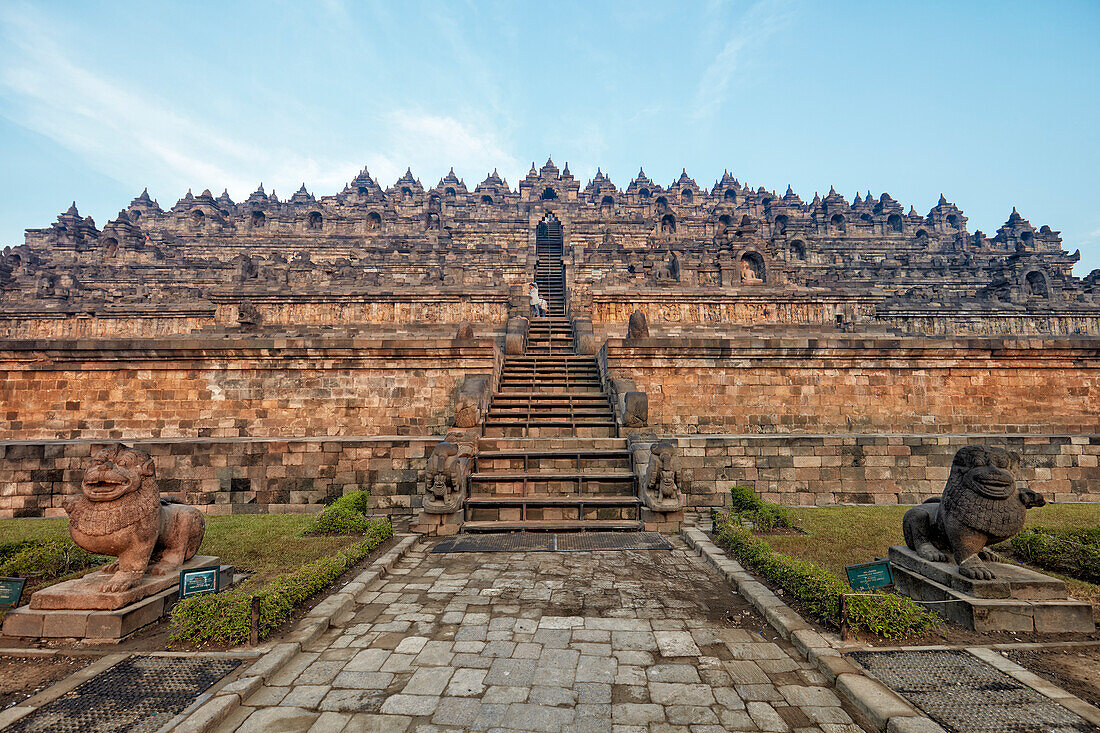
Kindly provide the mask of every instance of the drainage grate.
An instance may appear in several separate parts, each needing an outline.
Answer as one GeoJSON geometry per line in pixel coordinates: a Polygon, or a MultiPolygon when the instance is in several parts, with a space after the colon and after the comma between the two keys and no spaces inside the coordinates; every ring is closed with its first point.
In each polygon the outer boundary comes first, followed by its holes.
{"type": "Polygon", "coordinates": [[[666,538],[655,532],[608,532],[604,533],[584,533],[562,534],[555,535],[557,543],[556,551],[633,550],[671,550],[671,545],[666,538]]]}
{"type": "Polygon", "coordinates": [[[601,550],[605,551],[628,550],[671,550],[671,545],[660,533],[646,532],[539,533],[517,532],[505,534],[465,534],[443,539],[432,548],[432,553],[489,552],[587,551],[601,550]]]}
{"type": "Polygon", "coordinates": [[[169,657],[139,657],[126,659],[16,722],[9,730],[14,733],[74,733],[92,731],[99,733],[132,733],[156,731],[181,712],[198,696],[240,664],[240,660],[169,657]]]}
{"type": "Polygon", "coordinates": [[[1097,731],[1095,727],[1073,713],[966,652],[958,650],[926,651],[853,652],[848,655],[885,684],[905,697],[951,733],[1080,733],[1097,731]]]}

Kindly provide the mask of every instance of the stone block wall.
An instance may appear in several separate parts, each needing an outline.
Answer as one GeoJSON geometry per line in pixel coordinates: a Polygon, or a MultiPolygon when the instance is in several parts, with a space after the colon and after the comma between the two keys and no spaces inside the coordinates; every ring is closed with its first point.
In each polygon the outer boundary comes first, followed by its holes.
{"type": "MultiPolygon", "coordinates": [[[[426,456],[439,437],[394,437],[282,439],[127,441],[154,456],[160,492],[196,506],[210,514],[271,513],[309,511],[351,490],[370,489],[372,508],[383,514],[414,514],[419,508],[426,456]]],[[[62,501],[68,495],[76,493],[88,459],[102,444],[89,441],[45,441],[29,443],[0,443],[0,518],[52,516],[64,516],[62,501]]]]}
{"type": "MultiPolygon", "coordinates": [[[[799,506],[850,504],[914,504],[941,493],[955,452],[965,445],[980,443],[1005,447],[1023,455],[1017,478],[1052,501],[1100,502],[1100,436],[909,435],[745,435],[661,436],[677,443],[688,487],[686,506],[700,508],[728,505],[731,485],[749,485],[771,502],[799,506]]],[[[352,490],[369,489],[376,512],[394,515],[415,515],[421,507],[427,456],[441,436],[408,437],[381,436],[301,439],[195,439],[130,441],[154,456],[161,491],[213,514],[315,511],[319,505],[352,490]]],[[[63,516],[62,499],[77,491],[86,460],[100,444],[93,441],[0,442],[0,518],[63,516]]]]}
{"type": "Polygon", "coordinates": [[[940,339],[849,337],[837,335],[814,338],[801,337],[700,339],[684,338],[610,339],[607,348],[607,367],[618,375],[632,380],[649,398],[649,426],[659,433],[765,434],[769,433],[842,434],[966,433],[1083,435],[1100,434],[1100,339],[940,339]]]}
{"type": "Polygon", "coordinates": [[[982,444],[1003,447],[1021,454],[1022,462],[1016,478],[1054,502],[1100,502],[1100,435],[1076,436],[1029,435],[833,435],[774,435],[681,436],[669,437],[679,446],[685,477],[688,482],[687,505],[699,508],[728,505],[730,486],[748,485],[769,501],[792,506],[851,504],[885,505],[914,504],[942,493],[955,452],[966,445],[982,444]]]}
{"type": "Polygon", "coordinates": [[[76,341],[0,341],[0,440],[113,439],[235,437],[279,437],[291,439],[316,436],[427,435],[442,433],[453,416],[453,402],[458,385],[465,375],[493,373],[496,339],[407,338],[402,339],[210,335],[154,340],[76,341]]]}

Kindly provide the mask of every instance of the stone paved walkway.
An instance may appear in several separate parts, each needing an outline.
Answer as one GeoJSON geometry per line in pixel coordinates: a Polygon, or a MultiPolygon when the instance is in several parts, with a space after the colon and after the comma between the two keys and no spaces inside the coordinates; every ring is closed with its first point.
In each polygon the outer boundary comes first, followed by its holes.
{"type": "Polygon", "coordinates": [[[721,731],[785,731],[847,733],[863,730],[853,723],[822,676],[770,631],[735,591],[677,540],[674,551],[428,555],[425,545],[413,550],[385,580],[379,581],[343,628],[332,629],[261,688],[218,730],[223,731],[362,731],[431,733],[457,730],[639,733],[643,731],[714,733],[721,731]]]}

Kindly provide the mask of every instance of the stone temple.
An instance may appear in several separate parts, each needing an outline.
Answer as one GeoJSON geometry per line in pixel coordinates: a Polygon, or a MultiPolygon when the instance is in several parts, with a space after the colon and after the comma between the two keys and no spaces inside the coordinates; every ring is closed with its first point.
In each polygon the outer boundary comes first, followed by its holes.
{"type": "Polygon", "coordinates": [[[471,189],[452,172],[428,190],[410,171],[385,189],[364,170],[339,193],[318,198],[303,187],[285,199],[260,187],[242,203],[204,191],[164,209],[145,191],[102,228],[73,207],[0,257],[0,517],[57,516],[95,447],[121,439],[155,456],[164,491],[211,513],[302,511],[353,488],[369,487],[379,511],[414,517],[423,531],[674,526],[681,510],[721,505],[736,482],[784,504],[915,503],[940,492],[959,446],[985,442],[1022,453],[1019,478],[1055,501],[1100,501],[1100,269],[1080,280],[1057,232],[1031,224],[1014,210],[993,236],[968,230],[963,210],[943,198],[924,215],[885,194],[803,198],[744,186],[728,173],[705,189],[685,173],[665,188],[640,173],[623,189],[601,172],[585,185],[549,160],[512,187],[495,172],[471,189]],[[549,316],[531,319],[527,289],[535,281],[549,305],[549,316]]]}

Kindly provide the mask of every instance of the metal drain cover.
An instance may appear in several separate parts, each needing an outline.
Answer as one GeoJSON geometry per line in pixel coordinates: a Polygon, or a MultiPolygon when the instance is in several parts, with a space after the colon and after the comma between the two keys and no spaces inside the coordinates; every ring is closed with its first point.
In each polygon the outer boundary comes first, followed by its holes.
{"type": "Polygon", "coordinates": [[[1095,732],[1096,728],[1080,717],[962,650],[921,650],[923,651],[854,652],[847,654],[885,684],[906,698],[951,733],[1076,733],[1095,732]]]}
{"type": "Polygon", "coordinates": [[[648,550],[671,550],[671,545],[660,533],[648,532],[597,532],[575,533],[544,533],[517,532],[505,534],[464,534],[446,538],[438,542],[432,549],[433,553],[484,552],[585,551],[648,550]]]}
{"type": "Polygon", "coordinates": [[[88,731],[99,733],[134,733],[156,731],[182,711],[204,691],[239,665],[241,660],[171,657],[139,657],[126,659],[17,721],[7,731],[23,733],[84,733],[88,731]]]}

